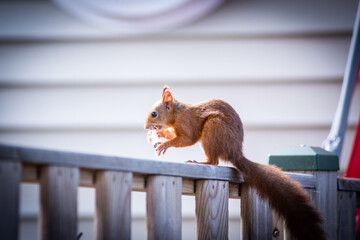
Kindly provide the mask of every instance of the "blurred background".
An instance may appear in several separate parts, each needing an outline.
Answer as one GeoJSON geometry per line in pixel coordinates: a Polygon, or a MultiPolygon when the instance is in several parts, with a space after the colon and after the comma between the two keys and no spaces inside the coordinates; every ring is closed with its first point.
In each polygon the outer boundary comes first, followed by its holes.
{"type": "MultiPolygon", "coordinates": [[[[143,125],[147,112],[154,102],[160,98],[163,84],[170,85],[176,99],[192,103],[211,98],[219,98],[228,101],[236,110],[242,119],[245,130],[244,152],[249,159],[267,164],[268,154],[282,147],[302,144],[319,146],[328,135],[339,97],[358,2],[354,0],[304,0],[300,1],[272,0],[178,0],[169,2],[164,0],[72,1],[25,0],[0,1],[0,142],[35,147],[164,161],[183,162],[190,159],[205,160],[200,145],[179,149],[169,149],[164,157],[156,158],[154,149],[146,140],[146,132],[143,125]]],[[[38,187],[34,184],[21,184],[21,220],[20,239],[37,239],[38,187]]],[[[79,232],[84,232],[82,239],[93,239],[94,189],[80,187],[78,196],[79,202],[79,232]]],[[[132,239],[146,239],[145,194],[134,192],[132,196],[132,239]]],[[[354,132],[360,109],[360,91],[358,87],[354,93],[341,160],[341,172],[345,169],[350,153],[354,132]]],[[[183,200],[183,239],[195,239],[194,198],[186,196],[183,200]]],[[[230,239],[240,239],[240,200],[230,200],[230,239]]]]}

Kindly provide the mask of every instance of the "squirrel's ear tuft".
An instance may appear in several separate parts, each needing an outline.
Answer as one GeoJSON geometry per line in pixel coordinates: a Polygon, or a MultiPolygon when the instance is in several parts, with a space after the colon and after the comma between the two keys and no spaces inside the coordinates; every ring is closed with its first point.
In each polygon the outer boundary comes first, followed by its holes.
{"type": "Polygon", "coordinates": [[[170,90],[171,91],[169,87],[166,85],[164,85],[162,93],[163,96],[166,90],[170,90]]]}
{"type": "Polygon", "coordinates": [[[162,104],[168,104],[173,102],[173,98],[172,93],[169,87],[168,86],[164,86],[163,88],[162,99],[162,104]]]}

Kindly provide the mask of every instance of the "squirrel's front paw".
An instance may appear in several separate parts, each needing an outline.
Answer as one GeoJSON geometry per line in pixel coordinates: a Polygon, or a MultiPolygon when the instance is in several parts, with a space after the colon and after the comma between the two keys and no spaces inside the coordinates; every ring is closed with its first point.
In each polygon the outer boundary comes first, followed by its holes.
{"type": "Polygon", "coordinates": [[[162,152],[164,155],[168,147],[166,143],[167,142],[160,144],[161,145],[157,147],[156,152],[157,150],[157,155],[160,156],[162,152]]]}

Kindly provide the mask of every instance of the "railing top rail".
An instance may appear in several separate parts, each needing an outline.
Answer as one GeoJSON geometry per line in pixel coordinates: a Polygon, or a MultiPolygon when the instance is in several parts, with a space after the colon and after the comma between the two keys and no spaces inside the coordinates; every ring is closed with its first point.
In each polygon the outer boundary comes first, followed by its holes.
{"type": "Polygon", "coordinates": [[[338,181],[338,190],[343,191],[347,191],[360,192],[360,179],[344,178],[339,178],[338,181]]]}
{"type": "MultiPolygon", "coordinates": [[[[208,165],[188,164],[159,161],[128,158],[113,156],[105,156],[101,155],[80,153],[61,151],[50,150],[0,144],[0,161],[21,161],[19,162],[41,165],[58,165],[99,170],[107,170],[124,171],[149,175],[162,175],[175,176],[198,179],[203,179],[222,180],[242,183],[244,180],[241,174],[233,168],[229,167],[208,165]]],[[[300,182],[305,188],[316,188],[316,177],[308,174],[286,173],[292,178],[300,182]]]]}
{"type": "Polygon", "coordinates": [[[113,156],[109,156],[61,151],[49,150],[16,146],[4,145],[0,145],[0,160],[7,159],[28,163],[44,165],[60,165],[74,167],[103,170],[128,171],[129,172],[153,175],[154,174],[204,179],[224,180],[238,182],[243,182],[243,177],[234,168],[208,165],[186,164],[160,161],[137,159],[113,156]]]}

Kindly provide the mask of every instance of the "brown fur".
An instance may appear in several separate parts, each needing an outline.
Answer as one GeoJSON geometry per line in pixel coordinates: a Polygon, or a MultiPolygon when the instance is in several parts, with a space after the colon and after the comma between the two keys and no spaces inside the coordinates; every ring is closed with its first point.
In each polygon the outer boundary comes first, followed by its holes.
{"type": "Polygon", "coordinates": [[[158,155],[165,152],[169,147],[184,147],[192,145],[201,140],[207,159],[203,164],[209,164],[218,165],[220,159],[231,162],[243,175],[246,183],[257,189],[261,197],[269,200],[270,205],[284,218],[288,228],[293,236],[300,240],[308,240],[312,239],[316,240],[325,239],[325,234],[322,228],[322,217],[315,208],[311,205],[310,198],[299,183],[293,180],[276,167],[255,163],[245,158],[242,151],[243,137],[243,127],[239,116],[231,106],[224,101],[216,99],[212,99],[196,104],[188,104],[180,102],[174,99],[170,90],[166,85],[163,89],[162,100],[154,105],[147,118],[145,124],[145,129],[156,129],[159,136],[165,137],[169,140],[161,144],[157,149],[158,155]],[[170,134],[168,128],[173,128],[176,134],[170,134]],[[153,112],[157,113],[156,117],[151,116],[153,112]]]}

